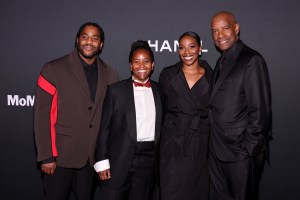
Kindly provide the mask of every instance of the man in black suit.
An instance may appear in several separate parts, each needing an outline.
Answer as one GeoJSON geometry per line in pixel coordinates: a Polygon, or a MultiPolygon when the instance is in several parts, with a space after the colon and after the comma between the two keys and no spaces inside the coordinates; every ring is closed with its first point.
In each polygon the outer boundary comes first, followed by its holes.
{"type": "Polygon", "coordinates": [[[267,67],[264,59],[259,53],[245,45],[239,38],[239,24],[237,24],[233,14],[228,12],[223,11],[216,14],[212,17],[211,26],[213,38],[216,47],[220,50],[222,55],[217,62],[215,70],[214,83],[210,99],[210,120],[211,124],[210,157],[210,171],[212,186],[212,199],[217,200],[234,200],[258,199],[258,185],[264,162],[267,149],[268,137],[270,129],[271,114],[270,85],[267,67]]]}
{"type": "Polygon", "coordinates": [[[132,44],[129,57],[130,67],[132,74],[131,78],[109,86],[105,97],[99,135],[95,154],[97,163],[93,166],[97,172],[102,182],[100,193],[101,197],[106,200],[148,200],[152,199],[152,195],[155,181],[155,148],[159,138],[162,119],[162,107],[161,100],[163,92],[159,87],[157,83],[149,79],[149,77],[154,67],[154,58],[152,50],[147,42],[140,40],[132,44]]]}

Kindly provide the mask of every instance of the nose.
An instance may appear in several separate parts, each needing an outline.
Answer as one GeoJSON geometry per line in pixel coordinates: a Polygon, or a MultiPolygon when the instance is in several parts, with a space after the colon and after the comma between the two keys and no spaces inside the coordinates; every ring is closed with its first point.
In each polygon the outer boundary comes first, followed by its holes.
{"type": "Polygon", "coordinates": [[[189,48],[185,48],[184,53],[184,54],[188,55],[186,54],[189,54],[189,48]]]}
{"type": "Polygon", "coordinates": [[[220,38],[222,38],[224,35],[223,31],[221,30],[219,31],[218,32],[217,37],[220,38]]]}
{"type": "Polygon", "coordinates": [[[90,37],[87,38],[87,43],[90,44],[92,43],[92,38],[90,37]]]}

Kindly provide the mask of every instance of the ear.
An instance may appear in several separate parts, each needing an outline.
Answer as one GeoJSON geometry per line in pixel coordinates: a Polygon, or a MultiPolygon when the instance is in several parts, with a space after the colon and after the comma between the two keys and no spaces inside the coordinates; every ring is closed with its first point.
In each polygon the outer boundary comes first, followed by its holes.
{"type": "Polygon", "coordinates": [[[200,46],[199,51],[198,55],[199,53],[199,57],[202,53],[202,46],[200,46]]]}
{"type": "Polygon", "coordinates": [[[101,42],[100,44],[100,48],[101,50],[103,46],[103,42],[101,42]]]}
{"type": "Polygon", "coordinates": [[[153,61],[152,63],[152,70],[154,70],[154,65],[155,65],[153,61]]]}
{"type": "Polygon", "coordinates": [[[236,23],[235,26],[235,31],[236,35],[238,35],[240,30],[240,27],[238,23],[236,23]]]}
{"type": "Polygon", "coordinates": [[[130,70],[132,73],[132,64],[130,62],[130,70]]]}

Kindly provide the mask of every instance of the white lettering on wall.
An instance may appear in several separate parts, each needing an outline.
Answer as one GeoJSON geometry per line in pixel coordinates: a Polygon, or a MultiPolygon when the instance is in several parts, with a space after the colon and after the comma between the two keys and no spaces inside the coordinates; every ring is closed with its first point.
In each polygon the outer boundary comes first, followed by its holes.
{"type": "Polygon", "coordinates": [[[18,95],[7,95],[7,105],[10,106],[33,106],[34,104],[35,96],[31,95],[26,95],[26,97],[24,98],[22,98],[18,95]]]}
{"type": "MultiPolygon", "coordinates": [[[[154,51],[157,52],[162,52],[166,50],[170,52],[177,52],[178,46],[179,46],[179,42],[176,40],[170,42],[167,40],[163,40],[163,41],[161,44],[158,40],[150,41],[152,40],[148,40],[148,43],[151,48],[154,48],[154,51]]],[[[208,52],[208,50],[202,48],[202,52],[208,52]]],[[[202,39],[201,41],[201,47],[202,45],[202,39]]]]}

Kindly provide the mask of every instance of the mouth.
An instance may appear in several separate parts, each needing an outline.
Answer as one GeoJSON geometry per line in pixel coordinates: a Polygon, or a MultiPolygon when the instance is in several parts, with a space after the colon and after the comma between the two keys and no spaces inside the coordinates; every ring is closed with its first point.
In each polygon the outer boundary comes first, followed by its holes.
{"type": "Polygon", "coordinates": [[[223,45],[227,43],[229,41],[227,40],[222,40],[218,42],[220,45],[223,45]]]}
{"type": "Polygon", "coordinates": [[[183,56],[183,58],[184,60],[188,61],[192,60],[193,56],[183,56]]]}
{"type": "Polygon", "coordinates": [[[93,47],[89,45],[87,45],[83,46],[84,49],[88,51],[92,51],[94,48],[93,47]]]}
{"type": "Polygon", "coordinates": [[[142,69],[137,71],[139,73],[146,73],[148,71],[143,69],[142,69]]]}

